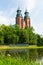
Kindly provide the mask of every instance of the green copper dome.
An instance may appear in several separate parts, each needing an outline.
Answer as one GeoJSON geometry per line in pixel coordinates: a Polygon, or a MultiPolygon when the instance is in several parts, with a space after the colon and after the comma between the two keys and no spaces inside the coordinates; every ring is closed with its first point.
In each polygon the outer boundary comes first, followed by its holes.
{"type": "Polygon", "coordinates": [[[18,16],[22,17],[21,11],[20,8],[18,8],[16,17],[20,17],[18,16]]]}
{"type": "Polygon", "coordinates": [[[29,13],[26,9],[24,18],[31,18],[29,17],[29,13]]]}

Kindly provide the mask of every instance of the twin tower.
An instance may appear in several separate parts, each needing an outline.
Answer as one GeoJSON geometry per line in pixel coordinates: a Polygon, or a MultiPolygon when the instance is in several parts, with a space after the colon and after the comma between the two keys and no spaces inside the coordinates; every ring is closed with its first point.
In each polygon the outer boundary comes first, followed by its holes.
{"type": "Polygon", "coordinates": [[[19,25],[19,27],[24,29],[26,27],[30,27],[30,21],[29,12],[26,10],[24,14],[25,14],[23,19],[23,16],[22,18],[21,10],[19,9],[17,10],[16,21],[16,25],[19,25]]]}

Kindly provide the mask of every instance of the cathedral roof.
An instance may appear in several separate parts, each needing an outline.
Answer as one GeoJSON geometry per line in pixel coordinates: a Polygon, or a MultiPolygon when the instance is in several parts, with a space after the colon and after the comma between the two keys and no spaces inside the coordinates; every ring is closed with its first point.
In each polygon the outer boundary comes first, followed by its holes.
{"type": "Polygon", "coordinates": [[[24,18],[31,18],[29,16],[29,12],[26,10],[24,14],[25,14],[24,18]]]}
{"type": "Polygon", "coordinates": [[[20,16],[21,17],[22,17],[21,10],[22,9],[18,8],[16,17],[20,16]]]}

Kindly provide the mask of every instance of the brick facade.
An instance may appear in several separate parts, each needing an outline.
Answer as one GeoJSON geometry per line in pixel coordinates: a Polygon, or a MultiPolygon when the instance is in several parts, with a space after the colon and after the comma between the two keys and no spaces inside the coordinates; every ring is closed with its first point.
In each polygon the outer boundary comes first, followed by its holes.
{"type": "Polygon", "coordinates": [[[30,19],[28,15],[28,12],[26,10],[25,14],[26,12],[25,17],[24,19],[21,14],[21,10],[17,10],[16,22],[17,25],[19,25],[19,27],[24,29],[26,27],[30,27],[30,19]]]}

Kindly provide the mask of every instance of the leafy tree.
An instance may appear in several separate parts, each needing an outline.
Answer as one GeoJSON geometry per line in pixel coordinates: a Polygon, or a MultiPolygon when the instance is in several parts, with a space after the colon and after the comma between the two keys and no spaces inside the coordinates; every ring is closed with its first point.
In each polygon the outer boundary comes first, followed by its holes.
{"type": "Polygon", "coordinates": [[[27,31],[22,29],[23,30],[19,30],[18,33],[19,39],[19,43],[28,43],[29,39],[28,36],[27,31]]]}
{"type": "Polygon", "coordinates": [[[18,25],[13,26],[11,25],[7,26],[3,24],[3,25],[0,26],[0,44],[14,44],[19,43],[17,44],[23,43],[27,43],[31,45],[36,45],[40,46],[43,45],[43,37],[42,39],[38,33],[37,36],[34,32],[34,31],[33,27],[30,28],[26,27],[25,29],[21,29],[18,25]]]}
{"type": "Polygon", "coordinates": [[[37,45],[37,37],[35,33],[32,31],[34,31],[33,27],[29,28],[27,26],[26,30],[27,30],[29,42],[27,42],[31,45],[37,45]]]}
{"type": "Polygon", "coordinates": [[[0,45],[4,44],[4,39],[2,30],[0,30],[0,45]]]}
{"type": "Polygon", "coordinates": [[[37,45],[39,46],[43,46],[43,38],[41,38],[41,37],[38,33],[37,35],[37,45]]]}

